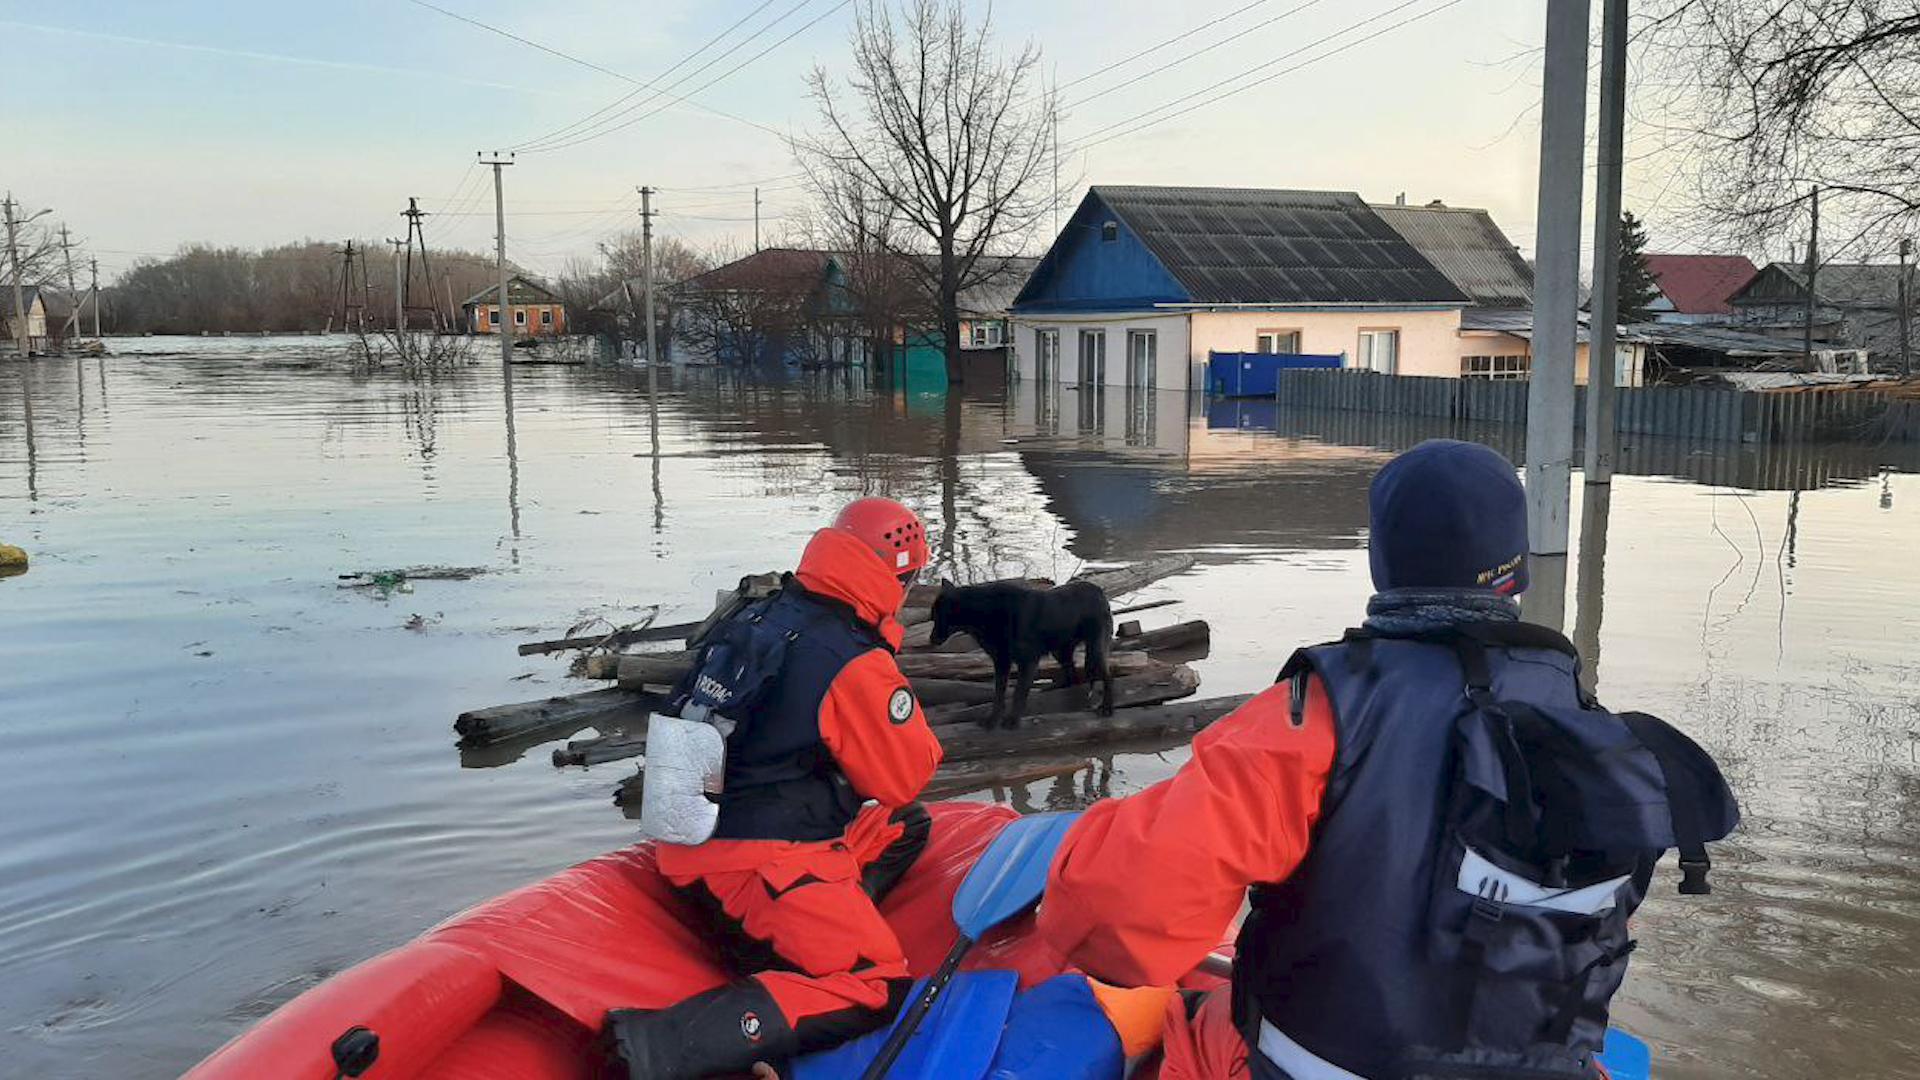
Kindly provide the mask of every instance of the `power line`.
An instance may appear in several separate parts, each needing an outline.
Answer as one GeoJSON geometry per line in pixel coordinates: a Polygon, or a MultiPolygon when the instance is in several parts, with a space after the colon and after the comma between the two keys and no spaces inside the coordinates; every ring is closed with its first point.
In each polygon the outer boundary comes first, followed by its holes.
{"type": "MultiPolygon", "coordinates": [[[[702,92],[763,58],[850,4],[853,0],[842,0],[776,42],[689,92],[695,94],[702,92]]],[[[663,111],[667,106],[661,105],[613,127],[538,148],[544,151],[562,149],[621,131],[663,111]]]]}
{"type": "Polygon", "coordinates": [[[1211,44],[1207,45],[1108,87],[1094,92],[1068,105],[1066,109],[1072,109],[1145,80],[1221,47],[1238,41],[1255,32],[1318,4],[1324,0],[1306,0],[1294,7],[1211,44]]]}
{"type": "Polygon", "coordinates": [[[1172,112],[1167,110],[1351,32],[1413,5],[1420,0],[1406,1],[1239,74],[1096,130],[1070,147],[1069,152],[1084,151],[1100,144],[1137,133],[1249,90],[1376,39],[1395,30],[1460,4],[1465,0],[1448,0],[1438,6],[1382,28],[1374,32],[1275,72],[1172,112]],[[1166,114],[1141,123],[1135,123],[1162,111],[1166,114]]]}
{"type": "Polygon", "coordinates": [[[655,90],[657,95],[666,91],[683,79],[664,87],[658,87],[657,83],[732,33],[772,4],[774,0],[763,0],[760,4],[722,31],[649,80],[640,80],[623,75],[619,77],[637,87],[594,112],[559,128],[521,143],[520,147],[530,147],[575,133],[605,114],[619,107],[646,90],[655,90]]]}
{"type": "Polygon", "coordinates": [[[1114,62],[1055,87],[1056,91],[1076,86],[1141,58],[1254,8],[1262,6],[1273,0],[1253,0],[1253,1],[1175,36],[1164,40],[1114,62]]]}
{"type": "MultiPolygon", "coordinates": [[[[409,0],[417,5],[502,37],[521,43],[577,65],[633,83],[640,83],[636,79],[573,55],[484,22],[438,6],[425,0],[409,0]]],[[[684,97],[664,94],[674,102],[688,105],[718,116],[762,130],[779,137],[784,137],[782,132],[769,126],[684,97]]]]}

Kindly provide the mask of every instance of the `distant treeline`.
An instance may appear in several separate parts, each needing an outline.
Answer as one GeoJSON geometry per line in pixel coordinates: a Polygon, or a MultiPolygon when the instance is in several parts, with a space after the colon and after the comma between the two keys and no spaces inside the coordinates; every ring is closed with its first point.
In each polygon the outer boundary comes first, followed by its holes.
{"type": "MultiPolygon", "coordinates": [[[[126,333],[176,333],[321,330],[342,328],[344,258],[341,244],[309,241],[260,250],[190,245],[169,258],[140,260],[107,289],[104,310],[112,331],[126,333]]],[[[430,307],[447,320],[450,294],[455,319],[461,302],[498,280],[492,256],[460,251],[431,251],[430,285],[415,252],[408,324],[423,329],[431,325],[430,307]]],[[[390,246],[356,241],[352,272],[346,284],[346,303],[364,313],[368,328],[387,328],[394,322],[394,273],[390,246]]]]}

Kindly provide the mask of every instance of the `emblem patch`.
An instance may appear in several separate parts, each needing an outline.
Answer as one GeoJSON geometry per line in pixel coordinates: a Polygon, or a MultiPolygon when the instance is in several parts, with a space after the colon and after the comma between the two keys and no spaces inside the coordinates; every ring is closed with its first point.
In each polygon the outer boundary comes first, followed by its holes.
{"type": "Polygon", "coordinates": [[[903,687],[896,690],[891,697],[888,704],[888,712],[891,722],[896,725],[904,724],[911,718],[914,708],[914,699],[910,691],[903,687]]]}
{"type": "Polygon", "coordinates": [[[750,1042],[756,1043],[760,1041],[762,1029],[761,1019],[753,1012],[748,1012],[743,1014],[740,1020],[740,1032],[750,1042]]]}

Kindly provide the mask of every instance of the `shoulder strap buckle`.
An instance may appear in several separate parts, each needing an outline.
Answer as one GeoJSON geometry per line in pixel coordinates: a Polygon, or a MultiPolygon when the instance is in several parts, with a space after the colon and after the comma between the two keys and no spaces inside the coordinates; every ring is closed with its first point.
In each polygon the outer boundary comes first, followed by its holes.
{"type": "Polygon", "coordinates": [[[1711,866],[1711,860],[1703,850],[1696,854],[1684,854],[1677,860],[1682,872],[1682,880],[1678,887],[1678,892],[1683,895],[1709,895],[1713,891],[1708,877],[1711,866]]]}

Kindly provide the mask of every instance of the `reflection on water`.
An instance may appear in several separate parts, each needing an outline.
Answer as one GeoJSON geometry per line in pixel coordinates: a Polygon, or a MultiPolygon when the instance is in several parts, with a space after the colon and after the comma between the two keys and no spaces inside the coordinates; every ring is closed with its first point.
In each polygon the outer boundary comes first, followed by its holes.
{"type": "MultiPolygon", "coordinates": [[[[447,725],[458,708],[565,692],[564,658],[517,658],[512,645],[595,615],[622,622],[658,602],[664,622],[692,618],[742,573],[785,565],[814,525],[859,493],[903,497],[934,523],[943,571],[964,581],[1014,573],[1066,577],[1086,563],[1190,551],[1200,565],[1140,597],[1183,601],[1157,615],[1212,621],[1214,653],[1198,665],[1208,694],[1259,689],[1296,644],[1329,638],[1360,617],[1366,593],[1366,481],[1390,454],[1434,434],[1476,438],[1517,457],[1519,432],[1359,414],[1311,414],[1107,388],[962,399],[835,374],[782,382],[660,372],[654,393],[642,373],[484,364],[422,384],[348,373],[322,340],[129,341],[109,360],[0,366],[0,539],[29,549],[33,571],[0,584],[8,663],[0,671],[0,1045],[8,1074],[170,1076],[283,999],[471,902],[628,840],[631,827],[606,800],[631,763],[561,773],[521,747],[500,767],[462,770],[447,725]],[[424,564],[486,566],[489,574],[384,597],[334,587],[337,572],[424,564]]],[[[1644,942],[1620,1015],[1661,1047],[1664,1077],[1887,1075],[1920,1053],[1910,1016],[1920,954],[1920,576],[1920,488],[1912,448],[1702,446],[1644,440],[1624,447],[1614,485],[1582,490],[1563,615],[1609,703],[1667,714],[1720,755],[1749,813],[1710,899],[1681,904],[1662,883],[1638,923],[1644,942]]],[[[985,794],[1028,810],[1077,806],[1166,777],[1184,757],[1175,747],[1116,754],[1067,773],[985,794]]]]}

